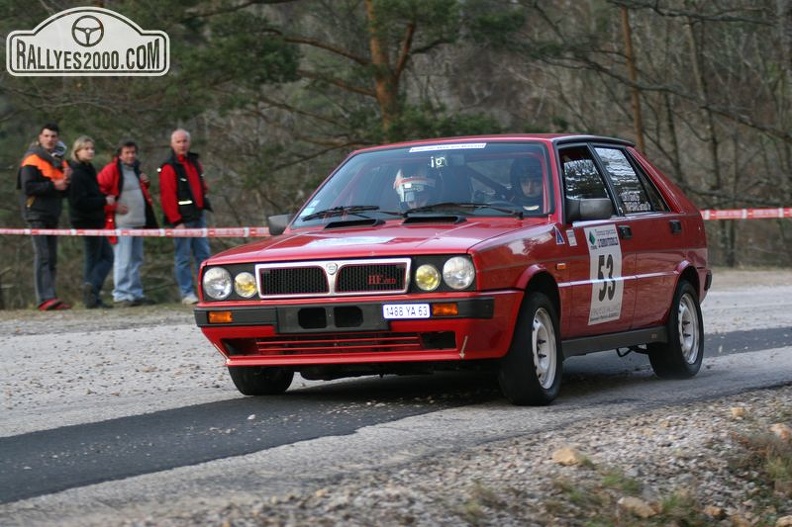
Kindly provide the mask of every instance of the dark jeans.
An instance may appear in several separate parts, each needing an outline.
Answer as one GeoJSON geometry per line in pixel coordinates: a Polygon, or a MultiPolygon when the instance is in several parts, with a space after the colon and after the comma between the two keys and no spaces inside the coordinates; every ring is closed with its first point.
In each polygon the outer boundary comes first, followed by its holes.
{"type": "Polygon", "coordinates": [[[84,236],[84,281],[91,284],[97,296],[100,292],[109,273],[113,266],[114,255],[112,247],[106,236],[84,236]]]}
{"type": "MultiPolygon", "coordinates": [[[[55,285],[57,270],[57,246],[58,236],[53,236],[33,235],[32,240],[34,252],[34,283],[37,302],[39,305],[45,301],[57,297],[55,290],[55,285]]],[[[31,229],[45,229],[57,228],[57,222],[35,220],[26,222],[31,229]]]]}

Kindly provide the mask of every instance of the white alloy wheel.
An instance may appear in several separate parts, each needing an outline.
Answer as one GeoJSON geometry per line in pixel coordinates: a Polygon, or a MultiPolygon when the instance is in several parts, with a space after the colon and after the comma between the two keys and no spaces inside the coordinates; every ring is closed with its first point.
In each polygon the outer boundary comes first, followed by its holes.
{"type": "Polygon", "coordinates": [[[547,389],[551,388],[556,381],[558,361],[557,344],[550,314],[543,308],[539,308],[535,313],[533,321],[532,338],[532,347],[537,380],[542,388],[547,389]]]}
{"type": "Polygon", "coordinates": [[[678,307],[678,329],[681,353],[686,363],[690,364],[694,364],[698,358],[700,337],[699,332],[700,325],[695,301],[690,294],[685,293],[682,297],[678,307]]]}

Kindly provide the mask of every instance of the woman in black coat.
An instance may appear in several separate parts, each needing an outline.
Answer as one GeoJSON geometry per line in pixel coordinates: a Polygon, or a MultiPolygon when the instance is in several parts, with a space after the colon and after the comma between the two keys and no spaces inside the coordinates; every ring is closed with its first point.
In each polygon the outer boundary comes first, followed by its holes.
{"type": "MultiPolygon", "coordinates": [[[[97,180],[97,174],[92,162],[95,155],[94,141],[88,136],[80,136],[75,142],[71,154],[72,160],[70,164],[72,168],[71,181],[69,188],[69,210],[72,227],[76,229],[103,229],[105,222],[105,207],[114,204],[114,197],[102,195],[97,180]]],[[[113,266],[113,250],[106,236],[83,236],[84,244],[84,274],[83,297],[86,308],[113,307],[102,302],[100,294],[106,278],[113,266]]]]}

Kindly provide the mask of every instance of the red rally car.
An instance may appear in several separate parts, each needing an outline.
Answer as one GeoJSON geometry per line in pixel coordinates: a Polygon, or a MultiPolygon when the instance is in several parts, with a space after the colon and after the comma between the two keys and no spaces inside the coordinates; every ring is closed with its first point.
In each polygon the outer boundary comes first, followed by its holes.
{"type": "Polygon", "coordinates": [[[700,304],[711,285],[705,231],[699,210],[628,141],[599,136],[537,134],[443,138],[368,148],[351,153],[294,216],[270,218],[271,237],[214,255],[200,267],[201,299],[194,312],[198,327],[224,357],[235,387],[246,396],[286,392],[296,372],[308,380],[375,374],[405,374],[443,369],[494,368],[504,396],[515,405],[548,405],[559,393],[563,361],[573,356],[611,349],[646,353],[659,378],[693,377],[701,367],[704,335],[700,304]]]}

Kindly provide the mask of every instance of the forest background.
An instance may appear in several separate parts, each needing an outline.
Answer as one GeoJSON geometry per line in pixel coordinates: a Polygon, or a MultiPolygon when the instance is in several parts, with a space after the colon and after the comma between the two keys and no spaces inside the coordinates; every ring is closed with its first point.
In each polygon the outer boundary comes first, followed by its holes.
{"type": "MultiPolygon", "coordinates": [[[[181,126],[193,132],[193,150],[201,154],[215,209],[209,224],[216,227],[265,226],[266,216],[295,210],[329,171],[353,149],[397,140],[496,132],[565,132],[601,134],[631,139],[702,208],[792,207],[792,0],[111,0],[92,2],[0,0],[2,47],[11,31],[32,29],[54,13],[86,4],[119,12],[146,30],[162,30],[170,36],[170,71],[163,77],[14,77],[3,71],[0,81],[0,226],[22,228],[15,177],[21,156],[44,122],[57,121],[67,145],[84,133],[97,140],[97,168],[108,162],[120,138],[131,137],[140,145],[140,158],[158,196],[156,169],[167,153],[170,131],[181,126]]],[[[707,221],[711,261],[716,266],[788,265],[792,258],[792,219],[707,221]]],[[[0,240],[0,306],[14,308],[32,306],[32,247],[28,236],[3,236],[0,240]]],[[[170,239],[146,238],[145,286],[148,294],[161,302],[176,300],[170,239]]],[[[61,238],[58,288],[64,298],[78,298],[82,264],[82,240],[66,236],[61,238]]],[[[222,238],[211,240],[214,252],[245,240],[222,238]]],[[[70,226],[66,212],[60,226],[70,226]]]]}

